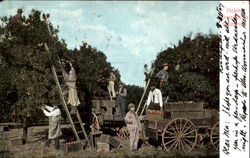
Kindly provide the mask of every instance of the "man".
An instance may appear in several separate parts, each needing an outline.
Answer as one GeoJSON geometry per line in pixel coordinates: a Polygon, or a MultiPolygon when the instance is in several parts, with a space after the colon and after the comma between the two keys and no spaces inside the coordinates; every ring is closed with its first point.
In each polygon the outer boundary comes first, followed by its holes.
{"type": "Polygon", "coordinates": [[[150,78],[150,74],[152,70],[148,70],[148,66],[146,63],[144,66],[144,71],[143,72],[145,76],[145,77],[146,85],[147,83],[150,78]]]}
{"type": "Polygon", "coordinates": [[[164,83],[165,84],[167,81],[169,76],[167,71],[168,69],[168,64],[166,63],[164,64],[163,65],[163,69],[159,71],[156,75],[156,76],[160,81],[160,87],[162,87],[164,83]]]}
{"type": "Polygon", "coordinates": [[[149,93],[147,101],[146,100],[147,109],[158,110],[159,110],[163,111],[163,107],[162,94],[160,89],[156,88],[156,83],[153,83],[151,87],[151,89],[149,93]]]}
{"type": "Polygon", "coordinates": [[[124,118],[126,113],[125,109],[126,103],[127,89],[125,88],[123,83],[121,81],[119,84],[119,90],[116,92],[117,100],[118,107],[120,107],[120,119],[123,119],[124,118]]]}
{"type": "Polygon", "coordinates": [[[24,25],[23,21],[23,17],[22,16],[23,10],[22,9],[18,9],[17,12],[17,14],[16,15],[12,17],[12,22],[18,24],[24,25]]]}
{"type": "Polygon", "coordinates": [[[110,76],[108,81],[108,85],[107,88],[109,93],[110,99],[110,100],[114,100],[112,99],[116,97],[116,95],[114,87],[116,79],[116,77],[114,73],[115,72],[110,72],[110,76]]]}
{"type": "Polygon", "coordinates": [[[64,67],[61,67],[63,75],[65,82],[68,87],[68,99],[67,103],[71,105],[71,109],[70,114],[76,114],[77,110],[77,107],[80,103],[77,92],[76,82],[77,78],[75,71],[75,69],[73,67],[71,61],[69,64],[70,68],[68,69],[71,69],[67,72],[65,69],[65,64],[63,61],[62,63],[64,67]]]}
{"type": "Polygon", "coordinates": [[[25,19],[22,15],[23,11],[22,9],[18,9],[17,12],[17,14],[10,19],[10,23],[9,24],[11,25],[7,26],[10,28],[10,32],[8,34],[8,38],[11,39],[13,38],[11,37],[17,37],[24,36],[26,31],[28,30],[24,27],[28,25],[24,23],[24,19],[25,19]]]}
{"type": "Polygon", "coordinates": [[[141,126],[140,120],[144,118],[141,118],[136,114],[135,109],[135,105],[132,103],[131,102],[128,106],[129,111],[128,112],[125,117],[125,122],[130,135],[130,148],[132,151],[136,151],[138,149],[139,133],[141,126]]]}
{"type": "Polygon", "coordinates": [[[49,147],[53,139],[55,142],[55,149],[58,150],[59,150],[59,136],[63,135],[62,134],[60,126],[61,112],[59,108],[58,109],[59,104],[54,104],[53,107],[47,106],[46,105],[41,107],[41,108],[45,115],[49,117],[49,125],[48,140],[43,144],[48,147],[49,147]]]}

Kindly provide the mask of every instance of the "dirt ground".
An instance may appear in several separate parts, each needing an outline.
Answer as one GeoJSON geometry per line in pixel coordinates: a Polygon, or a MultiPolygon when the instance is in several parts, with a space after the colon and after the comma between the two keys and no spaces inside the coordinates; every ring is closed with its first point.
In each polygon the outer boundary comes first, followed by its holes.
{"type": "MultiPolygon", "coordinates": [[[[201,146],[194,151],[190,153],[186,154],[180,153],[168,153],[162,150],[162,147],[154,147],[156,146],[142,144],[137,152],[131,152],[128,148],[129,139],[120,139],[123,146],[119,148],[111,148],[111,152],[98,152],[94,149],[90,149],[86,148],[85,150],[81,150],[74,152],[66,153],[62,151],[56,152],[53,145],[49,148],[44,148],[41,143],[47,139],[47,130],[48,126],[36,126],[34,127],[30,127],[28,133],[28,141],[26,145],[12,145],[11,139],[19,138],[22,134],[22,129],[13,129],[4,132],[0,132],[0,158],[7,158],[11,157],[16,158],[22,157],[25,158],[31,157],[38,158],[42,157],[53,158],[59,157],[60,158],[71,158],[86,157],[103,158],[107,157],[116,158],[124,158],[133,157],[138,158],[143,157],[148,158],[152,157],[156,158],[161,157],[173,158],[192,157],[212,157],[210,158],[218,157],[217,153],[207,149],[201,146]]],[[[70,125],[62,125],[63,132],[64,136],[70,129],[70,125]]],[[[65,139],[60,140],[65,142],[65,139]]]]}

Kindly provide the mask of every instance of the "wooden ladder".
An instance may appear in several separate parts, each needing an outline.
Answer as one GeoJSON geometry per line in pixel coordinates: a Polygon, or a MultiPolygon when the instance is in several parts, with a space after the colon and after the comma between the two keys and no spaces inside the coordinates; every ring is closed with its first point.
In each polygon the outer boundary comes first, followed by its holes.
{"type": "Polygon", "coordinates": [[[80,139],[79,134],[83,134],[84,137],[87,141],[88,146],[91,147],[92,147],[89,140],[87,133],[84,127],[85,124],[82,121],[79,113],[77,109],[76,112],[77,121],[75,122],[74,123],[70,113],[68,109],[68,107],[63,95],[59,80],[58,81],[58,76],[56,72],[54,64],[52,60],[51,56],[47,43],[44,43],[45,49],[48,54],[51,63],[51,67],[54,79],[56,83],[60,96],[60,98],[63,104],[63,107],[65,111],[70,123],[75,136],[77,141],[83,145],[85,145],[84,144],[83,140],[80,139]],[[80,130],[77,130],[76,126],[74,125],[79,124],[80,124],[80,130]]]}
{"type": "MultiPolygon", "coordinates": [[[[144,89],[144,90],[143,94],[141,98],[138,106],[136,112],[138,114],[141,104],[144,98],[149,85],[151,80],[151,78],[155,70],[155,68],[154,66],[150,74],[150,78],[147,83],[144,89]]],[[[143,111],[144,111],[146,106],[146,101],[145,103],[142,110],[140,115],[142,115],[143,111]]]]}

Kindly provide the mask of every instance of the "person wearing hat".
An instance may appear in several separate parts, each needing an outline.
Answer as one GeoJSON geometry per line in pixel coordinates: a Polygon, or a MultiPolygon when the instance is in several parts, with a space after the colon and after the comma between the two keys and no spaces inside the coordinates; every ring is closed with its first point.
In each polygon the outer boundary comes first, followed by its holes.
{"type": "Polygon", "coordinates": [[[163,66],[162,70],[160,70],[156,75],[157,78],[160,79],[161,82],[166,82],[167,81],[169,76],[167,71],[168,69],[168,64],[167,63],[163,64],[163,66]]]}
{"type": "Polygon", "coordinates": [[[141,118],[136,114],[135,109],[135,105],[132,103],[131,102],[128,106],[129,111],[127,113],[125,117],[125,122],[130,135],[130,148],[132,151],[136,151],[138,149],[139,133],[141,126],[140,120],[143,118],[141,118]]]}
{"type": "Polygon", "coordinates": [[[113,71],[111,73],[110,71],[110,76],[108,80],[108,84],[107,88],[109,93],[110,99],[110,100],[114,100],[112,99],[116,97],[116,95],[114,87],[116,79],[116,77],[113,71]]]}
{"type": "Polygon", "coordinates": [[[155,82],[153,82],[151,86],[150,93],[149,91],[148,97],[146,102],[147,108],[148,109],[156,110],[160,110],[163,111],[163,106],[162,95],[161,90],[157,88],[157,83],[155,82]]]}
{"type": "Polygon", "coordinates": [[[49,117],[49,127],[48,136],[48,140],[44,142],[44,146],[49,147],[53,139],[55,142],[55,149],[58,150],[59,150],[59,138],[62,134],[60,125],[61,113],[61,112],[58,106],[60,106],[60,104],[53,104],[52,108],[51,106],[49,106],[45,105],[41,107],[41,108],[45,115],[49,117]]]}
{"type": "Polygon", "coordinates": [[[149,70],[148,71],[148,66],[146,63],[144,66],[144,71],[143,72],[145,76],[146,85],[147,83],[150,78],[150,74],[152,70],[153,69],[149,70]]]}
{"type": "Polygon", "coordinates": [[[117,92],[116,91],[117,104],[120,109],[120,119],[123,119],[124,118],[126,113],[125,109],[126,103],[127,89],[125,88],[123,83],[121,82],[119,82],[119,88],[117,92]]]}
{"type": "Polygon", "coordinates": [[[17,14],[16,15],[12,17],[12,22],[15,23],[23,25],[23,19],[22,15],[23,11],[22,9],[18,9],[17,12],[17,14]]]}

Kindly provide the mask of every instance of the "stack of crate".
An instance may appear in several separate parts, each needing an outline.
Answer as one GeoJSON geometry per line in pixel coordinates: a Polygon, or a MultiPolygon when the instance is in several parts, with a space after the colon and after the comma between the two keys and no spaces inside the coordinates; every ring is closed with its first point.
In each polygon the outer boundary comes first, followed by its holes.
{"type": "Polygon", "coordinates": [[[114,118],[113,113],[115,106],[115,102],[114,100],[110,101],[112,100],[92,100],[92,111],[98,114],[101,114],[102,115],[104,120],[113,120],[114,118]]]}
{"type": "Polygon", "coordinates": [[[204,103],[202,102],[187,101],[185,102],[170,102],[164,106],[165,110],[170,116],[168,117],[172,119],[178,118],[195,119],[202,119],[211,118],[213,115],[213,110],[205,109],[204,108],[204,103]]]}

